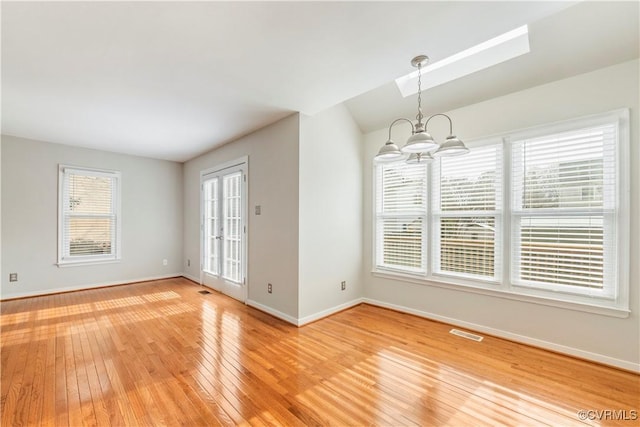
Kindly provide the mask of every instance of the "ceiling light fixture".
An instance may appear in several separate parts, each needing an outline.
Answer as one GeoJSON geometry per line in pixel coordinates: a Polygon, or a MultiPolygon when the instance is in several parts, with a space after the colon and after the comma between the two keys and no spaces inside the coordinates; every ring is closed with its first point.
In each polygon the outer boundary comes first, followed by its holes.
{"type": "Polygon", "coordinates": [[[405,158],[405,153],[410,154],[406,161],[409,163],[417,163],[431,161],[434,157],[460,155],[469,152],[469,150],[460,139],[453,135],[452,122],[450,117],[445,114],[440,113],[430,116],[423,125],[424,116],[422,110],[421,103],[422,99],[421,94],[421,77],[422,67],[428,63],[429,59],[426,55],[419,55],[412,59],[411,64],[418,69],[418,113],[416,117],[417,121],[415,126],[410,119],[402,118],[394,120],[389,127],[389,136],[387,141],[379,151],[375,158],[378,161],[394,161],[405,158]],[[434,139],[427,131],[427,126],[430,120],[437,116],[442,116],[448,118],[450,127],[449,134],[444,143],[438,144],[434,139]],[[405,144],[401,149],[391,138],[391,132],[394,125],[399,122],[407,122],[411,125],[412,133],[405,144]]]}

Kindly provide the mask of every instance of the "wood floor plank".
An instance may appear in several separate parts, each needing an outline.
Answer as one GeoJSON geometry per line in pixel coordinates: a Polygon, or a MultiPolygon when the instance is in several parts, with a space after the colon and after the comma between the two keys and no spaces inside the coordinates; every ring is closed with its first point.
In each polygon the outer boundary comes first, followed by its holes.
{"type": "Polygon", "coordinates": [[[640,414],[640,379],[638,375],[488,336],[480,344],[450,335],[448,325],[368,305],[360,305],[299,329],[218,293],[198,294],[199,287],[184,279],[169,279],[138,284],[3,302],[1,316],[1,425],[140,426],[144,425],[271,426],[379,425],[383,426],[466,425],[552,425],[638,425],[631,417],[640,414]],[[578,410],[619,411],[600,420],[579,420],[578,410]]]}

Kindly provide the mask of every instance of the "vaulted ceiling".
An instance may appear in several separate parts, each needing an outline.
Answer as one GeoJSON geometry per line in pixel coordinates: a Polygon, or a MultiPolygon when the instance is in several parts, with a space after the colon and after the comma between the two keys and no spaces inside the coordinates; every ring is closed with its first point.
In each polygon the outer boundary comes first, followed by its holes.
{"type": "Polygon", "coordinates": [[[311,115],[344,101],[364,132],[384,127],[393,116],[412,114],[416,96],[402,98],[392,80],[411,71],[409,60],[419,52],[431,56],[431,63],[524,24],[530,24],[531,53],[425,92],[427,112],[447,110],[638,57],[638,3],[590,2],[440,2],[2,2],[2,133],[42,140],[182,162],[297,111],[311,115]]]}

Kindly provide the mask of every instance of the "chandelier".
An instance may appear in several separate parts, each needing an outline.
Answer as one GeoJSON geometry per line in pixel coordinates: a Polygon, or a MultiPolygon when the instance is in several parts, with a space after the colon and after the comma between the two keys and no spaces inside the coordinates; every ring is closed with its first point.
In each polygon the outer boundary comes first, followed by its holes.
{"type": "Polygon", "coordinates": [[[445,114],[439,113],[433,115],[427,118],[423,125],[424,118],[421,106],[421,81],[422,67],[428,63],[429,59],[427,55],[418,55],[410,61],[412,66],[418,68],[418,113],[416,117],[417,123],[414,125],[411,120],[404,118],[399,118],[393,121],[389,127],[389,137],[387,141],[381,148],[375,157],[376,161],[394,161],[402,159],[406,159],[407,163],[415,163],[432,161],[435,158],[443,156],[452,156],[466,154],[469,150],[462,141],[453,135],[452,122],[450,117],[445,114]],[[431,119],[439,116],[447,118],[449,122],[449,135],[443,143],[439,144],[427,131],[428,124],[431,119]],[[405,144],[401,149],[391,138],[391,133],[393,126],[400,122],[406,122],[411,125],[412,133],[405,144]]]}

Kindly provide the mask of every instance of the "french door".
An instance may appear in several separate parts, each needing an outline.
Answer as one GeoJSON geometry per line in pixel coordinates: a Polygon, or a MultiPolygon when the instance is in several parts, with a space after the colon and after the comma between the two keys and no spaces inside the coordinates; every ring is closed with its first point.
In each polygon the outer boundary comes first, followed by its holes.
{"type": "Polygon", "coordinates": [[[202,173],[202,263],[201,275],[203,284],[228,295],[243,302],[246,300],[245,277],[246,273],[246,161],[202,173]]]}

